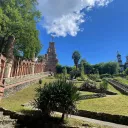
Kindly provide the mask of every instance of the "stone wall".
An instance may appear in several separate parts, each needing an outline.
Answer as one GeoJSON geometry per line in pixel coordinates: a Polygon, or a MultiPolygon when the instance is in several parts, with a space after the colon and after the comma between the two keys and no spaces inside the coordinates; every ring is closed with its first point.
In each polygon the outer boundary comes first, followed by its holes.
{"type": "Polygon", "coordinates": [[[30,85],[34,84],[39,82],[39,79],[42,79],[49,76],[49,72],[42,72],[44,73],[40,73],[32,75],[28,75],[20,77],[12,78],[14,77],[5,79],[5,84],[4,93],[4,97],[8,97],[10,94],[14,94],[14,93],[23,89],[29,86],[30,85]]]}

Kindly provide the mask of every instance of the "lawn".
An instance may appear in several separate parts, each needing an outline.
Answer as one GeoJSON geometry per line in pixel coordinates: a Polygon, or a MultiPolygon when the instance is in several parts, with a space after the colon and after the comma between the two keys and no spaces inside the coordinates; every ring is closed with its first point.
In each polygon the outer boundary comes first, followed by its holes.
{"type": "Polygon", "coordinates": [[[109,83],[108,88],[108,90],[114,92],[118,94],[118,95],[113,96],[109,96],[102,98],[100,98],[90,99],[78,101],[80,102],[77,104],[78,109],[81,110],[86,110],[96,112],[100,112],[112,114],[121,115],[127,115],[128,117],[128,96],[123,95],[118,91],[111,85],[109,83]]]}
{"type": "MultiPolygon", "coordinates": [[[[77,105],[78,109],[81,110],[86,110],[98,112],[101,112],[120,115],[128,115],[128,96],[123,95],[113,87],[110,84],[108,87],[108,90],[118,93],[118,95],[113,96],[109,96],[102,98],[88,99],[79,101],[77,105]]],[[[1,103],[0,105],[5,108],[11,110],[16,111],[20,112],[19,111],[26,109],[20,105],[27,103],[33,100],[35,96],[35,90],[39,85],[37,84],[33,85],[32,85],[27,88],[23,89],[23,90],[16,93],[14,94],[16,95],[12,95],[7,98],[2,99],[1,103]]],[[[43,85],[46,82],[50,82],[56,80],[54,79],[44,79],[43,81],[43,85]]],[[[95,93],[87,92],[80,92],[82,96],[83,95],[90,95],[95,93]]],[[[79,85],[80,87],[80,82],[79,85]]]]}
{"type": "Polygon", "coordinates": [[[128,80],[124,78],[120,77],[115,77],[116,80],[123,84],[127,85],[128,87],[128,80]]]}
{"type": "MultiPolygon", "coordinates": [[[[2,99],[1,104],[0,102],[0,106],[1,106],[7,109],[14,111],[18,111],[18,112],[24,109],[21,105],[30,102],[28,101],[32,101],[34,98],[36,93],[35,89],[40,86],[38,85],[40,84],[36,84],[29,86],[29,87],[22,90],[18,92],[17,92],[13,95],[11,95],[7,98],[2,99]]],[[[42,86],[43,86],[45,82],[50,82],[56,79],[44,79],[43,82],[42,86]]]]}

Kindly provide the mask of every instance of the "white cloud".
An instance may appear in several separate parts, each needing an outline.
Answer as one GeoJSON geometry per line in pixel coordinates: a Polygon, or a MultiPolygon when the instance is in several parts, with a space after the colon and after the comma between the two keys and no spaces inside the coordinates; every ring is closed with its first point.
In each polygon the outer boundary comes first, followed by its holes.
{"type": "Polygon", "coordinates": [[[53,34],[56,36],[62,36],[64,37],[68,35],[68,34],[72,36],[76,36],[79,31],[81,31],[80,26],[84,21],[85,23],[85,14],[82,10],[84,9],[89,11],[91,9],[95,7],[103,6],[107,6],[109,3],[113,1],[114,0],[38,0],[39,6],[38,4],[38,9],[42,12],[43,18],[44,16],[42,23],[43,27],[46,29],[48,34],[53,34]]]}

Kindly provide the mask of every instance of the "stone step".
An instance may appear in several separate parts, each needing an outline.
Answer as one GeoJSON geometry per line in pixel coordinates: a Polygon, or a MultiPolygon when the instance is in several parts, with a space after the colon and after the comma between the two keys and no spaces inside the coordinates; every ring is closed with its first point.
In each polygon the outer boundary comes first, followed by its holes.
{"type": "MultiPolygon", "coordinates": [[[[17,120],[13,119],[3,119],[5,120],[0,120],[0,126],[8,125],[15,125],[17,120]]],[[[1,128],[2,127],[0,127],[0,128],[1,128]]]]}
{"type": "Polygon", "coordinates": [[[0,117],[3,117],[3,111],[0,111],[0,117]]]}
{"type": "Polygon", "coordinates": [[[6,125],[4,126],[0,126],[0,128],[16,128],[15,125],[6,125]]]}

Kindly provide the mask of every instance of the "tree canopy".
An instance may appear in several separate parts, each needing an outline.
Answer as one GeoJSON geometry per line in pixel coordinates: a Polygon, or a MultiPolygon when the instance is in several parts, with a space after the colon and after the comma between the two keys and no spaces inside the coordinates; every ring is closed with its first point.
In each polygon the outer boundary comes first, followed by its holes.
{"type": "Polygon", "coordinates": [[[40,17],[40,12],[36,9],[37,1],[38,0],[1,0],[0,3],[0,52],[3,52],[2,49],[7,46],[6,45],[8,36],[12,35],[15,36],[16,41],[15,44],[15,48],[14,52],[16,56],[18,55],[22,56],[26,58],[31,58],[39,53],[41,46],[40,42],[38,38],[39,33],[37,29],[36,28],[36,23],[39,21],[40,17]]]}
{"type": "Polygon", "coordinates": [[[72,58],[74,61],[74,63],[76,67],[76,70],[78,68],[78,64],[81,57],[80,53],[78,51],[74,51],[73,55],[72,53],[72,58]]]}

